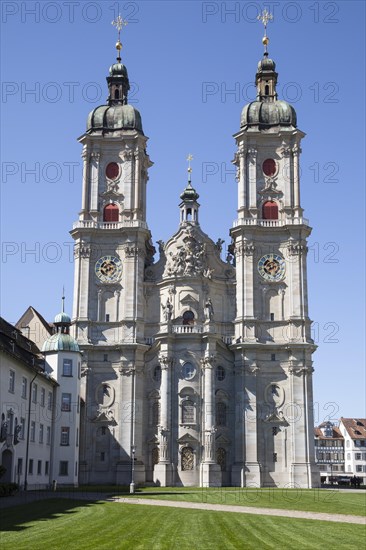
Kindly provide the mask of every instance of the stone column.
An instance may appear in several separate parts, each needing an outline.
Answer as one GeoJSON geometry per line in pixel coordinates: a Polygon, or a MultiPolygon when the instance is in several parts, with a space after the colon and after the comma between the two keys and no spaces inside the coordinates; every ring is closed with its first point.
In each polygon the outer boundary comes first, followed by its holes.
{"type": "Polygon", "coordinates": [[[292,148],[293,160],[293,167],[294,189],[294,217],[302,217],[302,210],[300,206],[300,187],[299,164],[299,156],[301,152],[300,148],[297,144],[292,148]]]}
{"type": "Polygon", "coordinates": [[[248,150],[248,154],[249,176],[249,209],[252,217],[257,217],[257,191],[256,172],[257,154],[257,150],[253,147],[248,150]]]}
{"type": "Polygon", "coordinates": [[[260,466],[258,460],[258,440],[260,436],[258,433],[258,420],[257,397],[257,376],[259,369],[255,362],[251,362],[244,366],[244,384],[245,398],[244,402],[245,428],[244,426],[245,434],[245,465],[243,479],[243,486],[250,486],[261,487],[261,481],[260,466]]]}
{"type": "Polygon", "coordinates": [[[99,168],[100,152],[92,152],[91,155],[90,186],[90,211],[93,216],[97,216],[98,212],[98,194],[99,172],[99,168]]]}
{"type": "Polygon", "coordinates": [[[161,368],[161,384],[160,388],[161,400],[160,423],[159,430],[159,448],[160,452],[159,457],[159,463],[154,466],[154,481],[157,485],[164,486],[168,486],[172,484],[172,466],[170,456],[171,419],[171,371],[174,360],[166,355],[160,355],[159,360],[161,368]]]}
{"type": "Polygon", "coordinates": [[[215,357],[211,355],[202,359],[201,363],[204,374],[204,388],[203,411],[204,416],[203,420],[204,434],[204,460],[201,465],[201,483],[203,487],[217,486],[221,486],[221,470],[215,461],[215,435],[216,431],[215,422],[215,375],[214,371],[215,367],[215,357]]]}
{"type": "Polygon", "coordinates": [[[231,481],[233,486],[244,486],[243,480],[244,478],[244,457],[245,453],[244,444],[244,421],[245,417],[244,400],[244,380],[243,359],[241,354],[235,358],[234,372],[235,380],[235,430],[235,437],[233,442],[234,446],[234,459],[232,467],[232,476],[231,481]]]}

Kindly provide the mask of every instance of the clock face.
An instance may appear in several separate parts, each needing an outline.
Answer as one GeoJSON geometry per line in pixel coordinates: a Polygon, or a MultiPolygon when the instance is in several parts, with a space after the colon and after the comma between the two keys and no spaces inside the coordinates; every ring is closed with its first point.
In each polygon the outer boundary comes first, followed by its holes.
{"type": "Polygon", "coordinates": [[[282,280],[285,274],[286,265],[283,257],[277,254],[267,254],[262,256],[258,263],[258,272],[265,280],[274,282],[282,280]]]}
{"type": "Polygon", "coordinates": [[[116,256],[104,256],[96,262],[95,269],[96,276],[104,283],[112,283],[117,281],[120,279],[122,272],[122,264],[120,258],[116,256]]]}

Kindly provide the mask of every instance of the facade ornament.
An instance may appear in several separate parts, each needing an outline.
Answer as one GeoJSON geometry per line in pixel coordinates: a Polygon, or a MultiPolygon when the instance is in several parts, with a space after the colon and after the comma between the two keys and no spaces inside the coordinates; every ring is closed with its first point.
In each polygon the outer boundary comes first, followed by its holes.
{"type": "Polygon", "coordinates": [[[291,148],[285,144],[284,143],[281,149],[281,154],[283,158],[289,158],[291,154],[291,148]]]}
{"type": "Polygon", "coordinates": [[[100,157],[100,152],[96,151],[92,151],[94,152],[91,152],[90,156],[91,160],[97,163],[99,163],[100,157]]]}
{"type": "Polygon", "coordinates": [[[226,240],[224,240],[220,238],[219,238],[215,244],[216,249],[221,253],[222,251],[222,246],[225,241],[226,240]]]}
{"type": "Polygon", "coordinates": [[[186,231],[186,234],[183,239],[183,246],[179,247],[176,253],[170,252],[164,275],[167,276],[175,276],[179,275],[192,276],[202,275],[207,267],[207,255],[205,243],[202,243],[196,239],[191,228],[186,231]]]}
{"type": "Polygon", "coordinates": [[[287,248],[290,257],[291,256],[300,255],[300,254],[307,253],[308,249],[306,246],[296,242],[293,242],[289,244],[287,248]]]}
{"type": "Polygon", "coordinates": [[[203,272],[203,276],[211,280],[212,278],[212,276],[215,270],[213,268],[207,267],[203,272]]]}
{"type": "Polygon", "coordinates": [[[174,358],[167,355],[165,355],[161,354],[160,356],[159,354],[159,363],[162,370],[166,370],[172,367],[174,363],[174,358]]]}
{"type": "Polygon", "coordinates": [[[136,245],[131,245],[130,243],[129,245],[125,245],[124,248],[125,256],[128,257],[134,257],[138,256],[140,250],[139,249],[136,245]]]}
{"type": "Polygon", "coordinates": [[[79,258],[90,258],[91,254],[91,246],[83,241],[80,241],[82,242],[76,244],[74,248],[74,256],[76,259],[79,258]]]}
{"type": "Polygon", "coordinates": [[[201,361],[201,367],[204,369],[208,368],[210,369],[214,368],[214,367],[216,363],[216,356],[213,354],[210,355],[202,358],[201,357],[200,363],[201,361]]]}
{"type": "Polygon", "coordinates": [[[252,364],[244,366],[244,370],[247,374],[255,376],[257,376],[257,374],[259,374],[260,369],[257,365],[256,363],[252,363],[252,364]]]}

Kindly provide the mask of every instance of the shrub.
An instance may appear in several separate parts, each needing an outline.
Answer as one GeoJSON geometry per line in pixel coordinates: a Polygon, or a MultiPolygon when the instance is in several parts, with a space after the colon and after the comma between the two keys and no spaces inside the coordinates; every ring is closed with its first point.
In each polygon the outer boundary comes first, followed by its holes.
{"type": "Polygon", "coordinates": [[[0,483],[0,497],[5,497],[14,495],[19,489],[19,487],[17,483],[0,483]]]}

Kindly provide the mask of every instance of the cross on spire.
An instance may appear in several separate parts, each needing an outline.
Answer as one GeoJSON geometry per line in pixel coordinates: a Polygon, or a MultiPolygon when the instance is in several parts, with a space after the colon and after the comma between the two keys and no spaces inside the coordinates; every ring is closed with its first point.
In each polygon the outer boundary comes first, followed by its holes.
{"type": "Polygon", "coordinates": [[[260,15],[257,16],[257,20],[261,21],[263,23],[264,27],[264,36],[262,40],[262,42],[265,47],[265,55],[268,55],[268,52],[267,48],[269,41],[269,39],[267,35],[267,28],[268,22],[273,20],[273,15],[265,8],[260,15]]]}
{"type": "Polygon", "coordinates": [[[120,36],[122,28],[128,24],[128,21],[123,19],[120,14],[119,14],[116,19],[111,22],[111,23],[116,29],[118,33],[118,39],[116,44],[116,48],[118,52],[117,62],[121,62],[121,59],[120,52],[122,48],[122,44],[120,40],[120,36]]]}
{"type": "Polygon", "coordinates": [[[188,162],[188,168],[187,170],[189,174],[189,179],[188,177],[189,184],[191,181],[191,172],[192,174],[191,162],[193,159],[193,158],[192,154],[188,154],[187,160],[188,162]]]}

